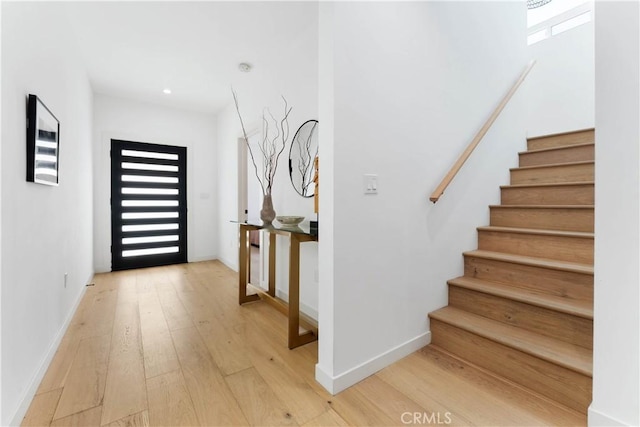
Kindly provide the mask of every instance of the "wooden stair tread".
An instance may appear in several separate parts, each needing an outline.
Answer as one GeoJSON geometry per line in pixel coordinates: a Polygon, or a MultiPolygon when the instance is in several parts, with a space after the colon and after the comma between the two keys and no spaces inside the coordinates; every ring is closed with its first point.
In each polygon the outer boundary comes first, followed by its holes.
{"type": "Polygon", "coordinates": [[[429,314],[430,318],[449,324],[477,335],[563,367],[589,377],[592,377],[592,359],[591,350],[528,331],[448,306],[429,314]]]}
{"type": "Polygon", "coordinates": [[[574,182],[552,183],[535,183],[519,184],[503,185],[499,187],[503,189],[518,188],[533,188],[542,187],[565,186],[575,186],[592,185],[596,184],[592,181],[574,182]]]}
{"type": "MultiPolygon", "coordinates": [[[[477,380],[472,385],[477,384],[484,391],[494,390],[492,396],[499,392],[499,396],[504,396],[507,402],[515,401],[519,405],[525,404],[530,405],[535,415],[548,417],[551,424],[566,426],[586,426],[586,415],[549,399],[549,398],[533,390],[524,388],[520,385],[472,362],[435,344],[432,343],[415,353],[423,360],[435,360],[439,366],[446,364],[447,370],[462,379],[477,380]],[[490,388],[495,384],[496,389],[490,388]]],[[[476,401],[481,398],[474,393],[469,392],[470,388],[464,388],[476,401]]],[[[519,420],[518,425],[525,425],[524,420],[519,420]]],[[[539,425],[545,424],[535,420],[534,424],[539,425]]],[[[471,417],[475,422],[477,418],[471,417]]],[[[428,370],[424,367],[423,372],[428,370]]],[[[456,399],[457,395],[452,397],[456,399]]],[[[507,408],[503,406],[503,410],[507,408]]]]}
{"type": "Polygon", "coordinates": [[[593,319],[593,310],[592,305],[585,301],[575,300],[539,292],[529,289],[515,287],[473,278],[464,276],[449,280],[447,284],[484,293],[548,309],[588,319],[593,319]]]}
{"type": "Polygon", "coordinates": [[[478,250],[474,250],[472,251],[464,252],[464,256],[469,256],[481,258],[531,266],[551,269],[572,272],[589,275],[593,275],[593,271],[594,269],[592,265],[564,261],[560,261],[549,259],[503,253],[490,251],[478,250]]]}
{"type": "Polygon", "coordinates": [[[527,149],[533,150],[556,147],[562,147],[587,143],[595,143],[595,132],[591,129],[586,130],[581,130],[570,132],[532,137],[527,139],[527,149]]]}
{"type": "Polygon", "coordinates": [[[519,154],[529,154],[534,153],[551,152],[560,150],[564,150],[578,147],[593,146],[596,144],[592,142],[590,143],[585,143],[563,146],[546,148],[530,150],[519,152],[519,154]]]}
{"type": "Polygon", "coordinates": [[[563,237],[573,237],[590,239],[594,239],[594,233],[590,232],[564,231],[560,230],[556,230],[534,229],[513,227],[491,226],[482,226],[477,228],[478,231],[502,232],[509,233],[528,234],[543,235],[563,237]]]}
{"type": "Polygon", "coordinates": [[[554,209],[594,209],[594,205],[506,205],[490,205],[489,208],[502,209],[500,208],[509,209],[554,209]]]}
{"type": "Polygon", "coordinates": [[[557,133],[547,134],[529,137],[527,137],[527,141],[535,140],[538,139],[542,139],[551,137],[555,137],[569,135],[586,132],[595,131],[595,128],[584,128],[586,129],[581,129],[570,131],[557,133]]]}
{"type": "Polygon", "coordinates": [[[550,168],[564,166],[575,166],[580,165],[595,164],[595,161],[580,161],[576,162],[567,162],[547,164],[530,166],[524,166],[520,167],[510,168],[510,171],[526,170],[530,170],[550,168]]]}

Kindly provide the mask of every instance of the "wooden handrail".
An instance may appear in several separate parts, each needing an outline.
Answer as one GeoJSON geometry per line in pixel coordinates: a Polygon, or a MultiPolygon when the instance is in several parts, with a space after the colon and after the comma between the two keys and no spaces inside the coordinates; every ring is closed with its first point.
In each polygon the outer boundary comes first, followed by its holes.
{"type": "Polygon", "coordinates": [[[437,202],[462,166],[485,135],[516,91],[522,83],[536,62],[533,59],[524,70],[489,118],[475,136],[474,138],[449,171],[429,198],[433,203],[437,202]]]}

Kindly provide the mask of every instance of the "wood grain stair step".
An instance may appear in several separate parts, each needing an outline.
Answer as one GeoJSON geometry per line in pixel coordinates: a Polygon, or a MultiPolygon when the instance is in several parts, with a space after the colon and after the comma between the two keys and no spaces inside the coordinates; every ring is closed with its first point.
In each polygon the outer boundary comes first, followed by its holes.
{"type": "Polygon", "coordinates": [[[557,230],[574,231],[593,232],[594,228],[594,205],[493,205],[489,207],[490,209],[490,225],[494,226],[528,228],[557,230]]]}
{"type": "MultiPolygon", "coordinates": [[[[427,358],[438,362],[440,367],[444,361],[448,371],[454,377],[453,381],[444,381],[456,395],[458,390],[465,390],[465,395],[474,397],[470,400],[465,400],[462,404],[464,408],[470,410],[469,419],[478,425],[498,425],[481,421],[477,413],[493,413],[496,408],[500,408],[499,413],[509,412],[513,417],[506,421],[502,425],[537,426],[548,424],[560,426],[587,426],[587,418],[585,414],[581,414],[563,405],[551,402],[541,394],[525,388],[474,364],[462,357],[434,344],[430,344],[417,352],[423,358],[427,358]],[[529,422],[527,414],[516,412],[504,405],[509,402],[525,403],[530,411],[537,417],[546,417],[529,422]],[[505,403],[496,403],[492,405],[469,407],[468,402],[479,403],[482,395],[486,392],[490,393],[493,399],[498,398],[505,403]],[[477,383],[478,388],[470,388],[465,384],[457,385],[456,378],[471,378],[480,380],[472,384],[474,387],[477,383]]],[[[417,368],[424,372],[426,377],[431,378],[431,370],[427,370],[421,363],[417,368]]],[[[441,389],[437,391],[442,394],[445,390],[441,389]]],[[[388,375],[384,379],[388,379],[392,376],[388,375]]]]}
{"type": "Polygon", "coordinates": [[[464,276],[508,286],[546,294],[560,298],[579,301],[589,305],[593,305],[593,265],[537,258],[533,257],[481,250],[464,252],[464,276]]]}
{"type": "Polygon", "coordinates": [[[593,348],[593,320],[549,308],[539,306],[497,295],[483,292],[477,289],[455,286],[455,281],[449,285],[449,306],[534,333],[542,335],[585,348],[593,348]]]}
{"type": "Polygon", "coordinates": [[[478,228],[478,249],[530,256],[556,259],[566,261],[585,263],[593,263],[594,251],[594,233],[582,232],[509,227],[485,226],[478,228]]]}
{"type": "Polygon", "coordinates": [[[554,134],[531,137],[527,139],[527,144],[528,150],[536,150],[540,149],[573,145],[588,143],[595,143],[595,132],[593,128],[590,129],[586,129],[554,134]]]}
{"type": "Polygon", "coordinates": [[[593,306],[587,301],[574,300],[547,294],[534,290],[515,287],[503,284],[462,276],[457,278],[449,280],[447,283],[452,286],[473,290],[496,296],[513,300],[548,309],[591,320],[593,319],[593,306]]]}
{"type": "Polygon", "coordinates": [[[501,202],[505,205],[558,205],[562,204],[579,205],[594,205],[594,181],[589,182],[542,183],[507,185],[501,186],[501,202]]]}
{"type": "Polygon", "coordinates": [[[432,343],[451,353],[467,360],[471,363],[567,406],[585,414],[592,399],[591,350],[492,320],[449,306],[429,314],[432,336],[432,343]]]}
{"type": "Polygon", "coordinates": [[[555,270],[571,272],[593,276],[593,265],[555,260],[535,257],[516,255],[490,251],[478,250],[464,252],[464,256],[471,256],[507,262],[555,270]]]}
{"type": "Polygon", "coordinates": [[[581,161],[575,162],[560,163],[510,168],[511,184],[559,183],[568,182],[593,182],[595,174],[595,166],[593,161],[581,161]]]}
{"type": "Polygon", "coordinates": [[[592,377],[592,354],[591,350],[564,342],[486,318],[451,307],[445,307],[429,314],[429,317],[451,325],[506,346],[586,376],[592,377]]]}
{"type": "Polygon", "coordinates": [[[534,229],[514,227],[485,226],[481,226],[476,229],[497,232],[503,232],[525,234],[546,235],[553,236],[572,237],[585,239],[589,240],[594,238],[594,232],[565,231],[561,230],[556,230],[534,229]]]}
{"type": "Polygon", "coordinates": [[[595,143],[585,143],[566,146],[556,147],[525,151],[519,153],[519,167],[575,162],[586,161],[595,161],[595,143]]]}

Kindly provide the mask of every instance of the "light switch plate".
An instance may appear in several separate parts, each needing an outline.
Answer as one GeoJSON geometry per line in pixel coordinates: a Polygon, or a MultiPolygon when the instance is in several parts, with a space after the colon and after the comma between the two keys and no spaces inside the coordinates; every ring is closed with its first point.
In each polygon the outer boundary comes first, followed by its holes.
{"type": "Polygon", "coordinates": [[[364,181],[364,194],[378,194],[378,175],[374,174],[366,174],[365,173],[363,183],[364,181]]]}

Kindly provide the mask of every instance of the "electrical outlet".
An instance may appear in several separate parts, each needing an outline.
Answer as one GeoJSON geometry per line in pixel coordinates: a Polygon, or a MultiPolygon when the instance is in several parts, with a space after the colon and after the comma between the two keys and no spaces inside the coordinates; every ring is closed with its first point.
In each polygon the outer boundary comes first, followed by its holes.
{"type": "Polygon", "coordinates": [[[64,273],[64,288],[68,287],[67,286],[68,273],[64,273]]]}

